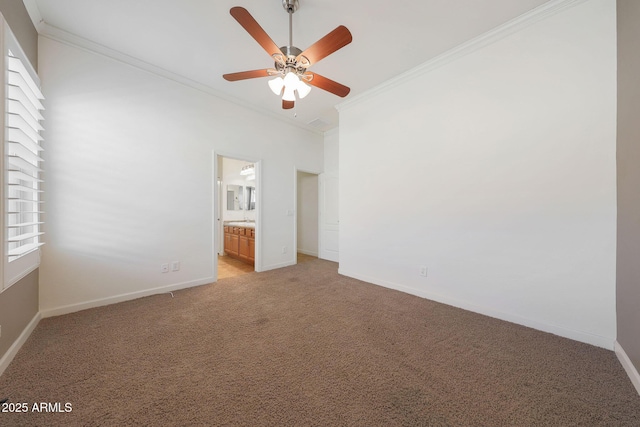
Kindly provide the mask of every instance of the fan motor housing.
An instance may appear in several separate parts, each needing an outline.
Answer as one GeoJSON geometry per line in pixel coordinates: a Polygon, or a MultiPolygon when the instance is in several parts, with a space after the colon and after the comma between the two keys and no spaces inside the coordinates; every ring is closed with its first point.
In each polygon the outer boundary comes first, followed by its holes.
{"type": "Polygon", "coordinates": [[[292,56],[295,58],[296,57],[303,52],[302,51],[302,50],[294,46],[282,46],[281,48],[280,46],[280,51],[288,58],[292,56]]]}
{"type": "Polygon", "coordinates": [[[310,65],[307,57],[301,56],[298,60],[298,56],[303,52],[300,49],[294,46],[284,46],[279,49],[283,55],[274,55],[275,62],[274,67],[276,71],[283,75],[289,72],[293,72],[301,77],[306,72],[306,68],[310,65]]]}

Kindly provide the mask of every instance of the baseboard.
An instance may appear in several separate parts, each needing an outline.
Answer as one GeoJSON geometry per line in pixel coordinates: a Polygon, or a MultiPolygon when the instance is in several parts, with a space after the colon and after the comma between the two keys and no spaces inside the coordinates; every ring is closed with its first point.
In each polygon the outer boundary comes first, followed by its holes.
{"type": "Polygon", "coordinates": [[[211,283],[215,282],[215,278],[211,277],[196,280],[139,291],[98,299],[49,309],[41,310],[40,314],[44,318],[67,314],[83,310],[122,302],[148,296],[170,292],[211,283]]]}
{"type": "Polygon", "coordinates": [[[307,255],[311,256],[318,257],[318,252],[316,251],[311,251],[298,248],[297,251],[298,252],[307,255]]]}
{"type": "Polygon", "coordinates": [[[36,313],[36,314],[16,340],[4,355],[0,359],[0,375],[2,375],[22,346],[27,340],[40,321],[41,317],[41,313],[36,313]]]}
{"type": "Polygon", "coordinates": [[[262,272],[277,269],[286,267],[296,265],[293,260],[292,260],[282,263],[269,265],[267,266],[263,266],[263,268],[259,271],[262,272]]]}
{"type": "Polygon", "coordinates": [[[629,358],[621,345],[615,340],[614,350],[620,362],[624,368],[631,381],[640,396],[640,374],[629,358]]]}
{"type": "Polygon", "coordinates": [[[561,326],[545,323],[496,310],[492,308],[479,306],[470,303],[434,293],[409,287],[395,283],[361,275],[356,273],[351,272],[342,268],[338,269],[339,274],[377,285],[414,295],[427,299],[470,311],[484,315],[556,335],[596,346],[610,350],[614,350],[614,339],[567,328],[561,326]]]}
{"type": "Polygon", "coordinates": [[[329,251],[325,250],[320,253],[318,257],[322,259],[335,262],[339,262],[339,253],[335,251],[329,251]]]}

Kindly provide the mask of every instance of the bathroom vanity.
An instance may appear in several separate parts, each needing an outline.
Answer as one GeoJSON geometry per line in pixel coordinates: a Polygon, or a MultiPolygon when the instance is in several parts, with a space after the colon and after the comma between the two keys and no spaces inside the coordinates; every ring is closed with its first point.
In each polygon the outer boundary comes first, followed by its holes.
{"type": "Polygon", "coordinates": [[[252,265],[255,265],[255,223],[247,221],[230,221],[224,223],[224,250],[227,255],[252,265]]]}

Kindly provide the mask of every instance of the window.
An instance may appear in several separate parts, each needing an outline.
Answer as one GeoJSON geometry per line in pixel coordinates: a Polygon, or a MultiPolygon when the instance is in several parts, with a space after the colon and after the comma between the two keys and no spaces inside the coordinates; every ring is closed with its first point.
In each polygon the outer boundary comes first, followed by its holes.
{"type": "Polygon", "coordinates": [[[38,267],[40,259],[39,248],[42,244],[42,168],[42,124],[43,96],[39,87],[39,80],[25,56],[5,23],[4,64],[5,79],[4,154],[4,174],[3,178],[4,206],[4,288],[10,286],[38,267]]]}

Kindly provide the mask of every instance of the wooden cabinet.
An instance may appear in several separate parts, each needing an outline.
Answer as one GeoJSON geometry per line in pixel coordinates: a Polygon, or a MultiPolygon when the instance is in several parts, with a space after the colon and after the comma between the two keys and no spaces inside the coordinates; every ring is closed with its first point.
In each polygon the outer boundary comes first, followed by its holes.
{"type": "Polygon", "coordinates": [[[243,261],[250,262],[249,249],[249,238],[246,236],[240,236],[239,239],[239,256],[243,261]]]}
{"type": "Polygon", "coordinates": [[[228,256],[241,260],[250,264],[254,265],[255,261],[255,230],[247,227],[238,227],[224,226],[224,249],[228,256]]]}
{"type": "MultiPolygon", "coordinates": [[[[255,264],[255,240],[254,238],[250,238],[249,240],[248,238],[249,250],[249,259],[251,263],[251,264],[255,264]]],[[[254,236],[253,230],[252,232],[252,236],[254,236]]]]}
{"type": "Polygon", "coordinates": [[[225,251],[228,255],[232,255],[239,256],[239,236],[233,234],[229,234],[225,233],[225,242],[224,247],[225,251]]]}

